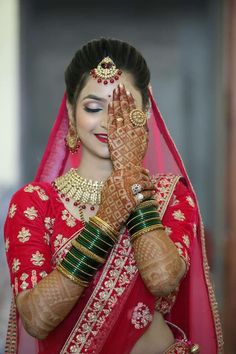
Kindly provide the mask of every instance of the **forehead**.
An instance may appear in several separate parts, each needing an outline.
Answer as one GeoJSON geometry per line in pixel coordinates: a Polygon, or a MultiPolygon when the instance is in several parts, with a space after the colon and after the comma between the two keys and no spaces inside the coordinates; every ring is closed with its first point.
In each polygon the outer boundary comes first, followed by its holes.
{"type": "Polygon", "coordinates": [[[113,91],[118,85],[119,84],[123,84],[127,90],[131,92],[137,102],[139,102],[142,98],[141,99],[141,94],[136,88],[133,83],[133,79],[132,75],[128,73],[122,72],[122,74],[119,79],[113,83],[107,83],[109,84],[105,85],[102,83],[98,83],[97,80],[90,76],[89,77],[84,87],[81,91],[79,97],[79,101],[83,100],[84,97],[90,94],[96,95],[106,99],[110,96],[112,97],[113,93],[113,91]]]}

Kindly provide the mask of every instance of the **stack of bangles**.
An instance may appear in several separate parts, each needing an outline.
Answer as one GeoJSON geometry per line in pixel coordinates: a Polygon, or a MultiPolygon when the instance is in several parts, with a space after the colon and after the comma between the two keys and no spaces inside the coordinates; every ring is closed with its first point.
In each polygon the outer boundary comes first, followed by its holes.
{"type": "Polygon", "coordinates": [[[153,200],[147,200],[143,202],[131,213],[126,225],[129,231],[131,238],[131,242],[132,242],[144,234],[153,230],[159,229],[163,230],[165,229],[161,222],[160,216],[155,205],[153,205],[153,200]]]}
{"type": "Polygon", "coordinates": [[[86,223],[84,228],[72,242],[72,246],[61,263],[57,265],[57,270],[77,284],[84,287],[87,287],[91,279],[94,275],[101,264],[104,264],[108,253],[117,241],[118,235],[111,227],[111,226],[98,217],[96,216],[90,218],[90,221],[86,223]]]}

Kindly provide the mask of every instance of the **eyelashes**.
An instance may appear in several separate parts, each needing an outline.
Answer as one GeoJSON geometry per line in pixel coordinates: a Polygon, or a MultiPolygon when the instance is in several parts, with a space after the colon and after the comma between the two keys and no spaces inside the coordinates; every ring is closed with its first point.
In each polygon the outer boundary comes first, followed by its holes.
{"type": "Polygon", "coordinates": [[[84,110],[89,113],[96,113],[102,110],[102,109],[99,108],[93,109],[86,107],[84,107],[84,110]]]}

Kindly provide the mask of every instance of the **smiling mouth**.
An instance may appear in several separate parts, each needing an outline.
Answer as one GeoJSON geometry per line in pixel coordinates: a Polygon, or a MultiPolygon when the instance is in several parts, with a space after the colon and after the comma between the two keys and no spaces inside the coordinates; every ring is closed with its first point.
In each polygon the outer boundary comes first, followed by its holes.
{"type": "Polygon", "coordinates": [[[108,139],[107,134],[94,134],[97,139],[101,142],[103,143],[107,143],[108,141],[108,139]]]}

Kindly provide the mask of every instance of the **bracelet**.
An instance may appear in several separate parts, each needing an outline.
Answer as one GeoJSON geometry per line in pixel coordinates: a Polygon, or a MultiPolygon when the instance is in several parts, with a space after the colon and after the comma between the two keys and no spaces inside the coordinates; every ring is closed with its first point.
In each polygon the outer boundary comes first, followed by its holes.
{"type": "Polygon", "coordinates": [[[89,283],[89,282],[84,281],[79,278],[74,276],[68,271],[60,264],[56,266],[56,269],[62,274],[68,278],[76,284],[81,286],[84,287],[88,287],[89,283]]]}
{"type": "Polygon", "coordinates": [[[88,264],[79,258],[77,258],[72,252],[71,254],[71,250],[68,250],[70,251],[66,254],[72,256],[73,258],[79,262],[80,262],[86,265],[86,266],[95,270],[97,270],[97,267],[94,267],[88,264]]]}
{"type": "MultiPolygon", "coordinates": [[[[100,241],[101,241],[107,245],[107,246],[112,247],[113,245],[105,241],[104,238],[101,238],[100,241]]],[[[95,236],[96,238],[96,235],[91,232],[88,228],[86,228],[86,232],[88,232],[91,236],[95,236]]]]}
{"type": "Polygon", "coordinates": [[[151,214],[147,216],[153,217],[151,216],[155,216],[157,220],[160,220],[159,215],[156,211],[147,211],[149,212],[145,212],[145,213],[134,216],[131,220],[130,218],[127,224],[127,228],[128,227],[130,228],[133,224],[134,226],[134,220],[138,218],[140,218],[136,221],[143,221],[141,220],[145,221],[145,219],[144,215],[149,214],[151,214]]]}
{"type": "Polygon", "coordinates": [[[160,230],[165,230],[165,227],[162,225],[154,225],[149,227],[148,227],[139,231],[132,235],[130,239],[131,239],[131,242],[135,242],[133,241],[135,240],[146,233],[151,231],[159,229],[160,230]]]}
{"type": "Polygon", "coordinates": [[[80,251],[85,255],[101,264],[103,264],[105,263],[105,259],[99,256],[98,256],[94,253],[79,243],[75,240],[74,240],[71,242],[74,247],[80,251]]]}
{"type": "Polygon", "coordinates": [[[65,257],[64,259],[63,259],[61,264],[63,265],[65,261],[66,262],[70,265],[70,266],[74,268],[74,272],[76,272],[77,274],[78,271],[81,272],[90,277],[94,275],[95,274],[91,274],[86,272],[81,269],[76,268],[76,266],[72,263],[65,257]]]}
{"type": "MultiPolygon", "coordinates": [[[[91,244],[90,246],[91,248],[91,252],[92,250],[93,252],[92,247],[95,247],[100,250],[106,254],[107,254],[108,251],[106,251],[98,246],[99,245],[93,244],[91,244]]],[[[83,233],[81,233],[77,240],[78,243],[81,238],[86,241],[89,242],[91,242],[91,240],[88,240],[83,233]]]]}
{"type": "MultiPolygon", "coordinates": [[[[153,218],[152,218],[141,221],[133,226],[129,229],[129,232],[133,229],[139,225],[143,223],[147,223],[149,221],[154,220],[158,221],[160,220],[156,217],[155,217],[153,218]]],[[[160,222],[159,223],[160,225],[160,222]]]]}
{"type": "Polygon", "coordinates": [[[97,216],[90,217],[90,222],[100,229],[115,242],[117,241],[118,233],[114,230],[112,229],[110,225],[103,220],[101,219],[97,216]]]}
{"type": "Polygon", "coordinates": [[[148,199],[150,200],[146,200],[140,203],[135,209],[135,211],[141,209],[142,209],[146,207],[150,207],[151,206],[157,208],[156,205],[153,204],[153,201],[155,201],[155,199],[148,199]]]}

